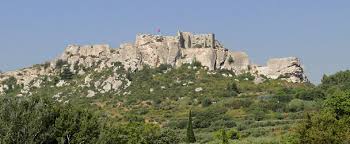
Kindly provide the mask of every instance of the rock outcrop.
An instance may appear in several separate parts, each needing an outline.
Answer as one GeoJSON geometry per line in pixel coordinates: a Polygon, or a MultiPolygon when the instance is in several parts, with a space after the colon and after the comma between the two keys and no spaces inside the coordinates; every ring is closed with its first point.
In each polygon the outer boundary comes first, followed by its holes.
{"type": "Polygon", "coordinates": [[[234,71],[238,74],[248,72],[249,64],[250,66],[248,55],[243,52],[232,52],[225,48],[216,40],[214,34],[200,34],[198,35],[187,32],[178,32],[177,36],[166,36],[146,34],[139,34],[136,36],[136,40],[134,44],[129,43],[123,44],[118,48],[111,48],[107,45],[89,45],[85,46],[73,45],[69,45],[58,59],[66,61],[73,67],[73,65],[80,65],[86,67],[90,67],[94,65],[99,64],[101,68],[112,66],[114,62],[122,62],[125,67],[133,70],[142,68],[143,65],[148,65],[152,67],[157,67],[162,64],[166,64],[178,67],[185,63],[190,63],[197,61],[210,70],[221,69],[229,69],[234,71]]]}
{"type": "MultiPolygon", "coordinates": [[[[50,62],[40,65],[36,65],[32,67],[10,72],[0,74],[0,94],[7,90],[9,86],[2,83],[11,77],[16,78],[18,85],[22,85],[26,91],[31,86],[40,87],[41,82],[35,81],[44,76],[54,75],[60,68],[59,62],[65,62],[69,67],[70,71],[81,75],[85,74],[84,70],[94,67],[94,71],[100,71],[104,68],[115,66],[116,62],[124,65],[124,68],[133,71],[138,69],[142,69],[145,64],[151,67],[157,67],[164,63],[171,66],[178,67],[186,63],[191,63],[197,61],[210,70],[228,69],[232,71],[236,74],[251,73],[259,80],[263,77],[274,79],[280,78],[291,82],[295,82],[299,83],[308,81],[305,75],[299,59],[294,57],[272,59],[268,61],[267,66],[260,66],[250,63],[247,53],[236,51],[231,51],[226,48],[216,39],[214,34],[195,34],[188,32],[178,32],[176,36],[166,36],[147,34],[137,34],[135,43],[129,43],[121,44],[119,48],[112,48],[108,45],[71,45],[67,46],[62,55],[50,62]]],[[[112,78],[101,84],[105,92],[120,86],[120,82],[114,83],[115,78],[112,78]]]]}
{"type": "Polygon", "coordinates": [[[286,58],[277,58],[271,59],[267,62],[267,66],[256,66],[253,71],[255,70],[257,73],[271,79],[276,79],[280,78],[286,80],[290,82],[299,83],[307,81],[307,77],[304,74],[304,72],[299,59],[295,57],[288,57],[286,58]]]}

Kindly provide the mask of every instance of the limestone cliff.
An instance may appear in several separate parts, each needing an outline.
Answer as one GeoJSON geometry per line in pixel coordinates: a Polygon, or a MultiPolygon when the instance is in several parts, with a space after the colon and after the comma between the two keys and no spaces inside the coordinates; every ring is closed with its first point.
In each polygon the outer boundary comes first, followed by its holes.
{"type": "MultiPolygon", "coordinates": [[[[124,65],[125,69],[129,69],[133,71],[140,69],[145,65],[153,67],[157,67],[163,64],[167,64],[176,67],[180,66],[185,63],[191,63],[195,61],[199,62],[209,70],[227,69],[232,71],[236,74],[251,73],[258,79],[264,78],[276,79],[280,78],[292,82],[300,83],[308,81],[305,75],[299,59],[294,57],[273,59],[269,60],[266,66],[260,66],[250,63],[247,53],[236,51],[231,51],[226,48],[216,39],[214,34],[195,34],[188,32],[178,32],[176,36],[166,36],[147,34],[137,34],[135,43],[129,43],[121,44],[119,48],[112,48],[108,45],[70,45],[64,50],[63,54],[51,62],[11,72],[0,74],[0,82],[7,80],[11,77],[17,78],[17,84],[24,86],[22,91],[26,92],[30,87],[36,86],[40,86],[40,80],[34,80],[41,76],[55,74],[60,70],[57,65],[59,61],[67,62],[71,71],[81,75],[85,73],[85,69],[93,67],[95,71],[100,71],[104,68],[108,67],[112,67],[115,63],[119,62],[124,65]]],[[[0,94],[10,87],[0,83],[0,94]]]]}

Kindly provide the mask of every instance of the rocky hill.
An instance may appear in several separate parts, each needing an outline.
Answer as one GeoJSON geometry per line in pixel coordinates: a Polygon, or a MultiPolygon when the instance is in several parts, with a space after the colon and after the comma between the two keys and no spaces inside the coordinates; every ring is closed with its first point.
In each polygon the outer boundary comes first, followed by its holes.
{"type": "MultiPolygon", "coordinates": [[[[318,88],[308,82],[299,59],[294,57],[269,59],[266,66],[261,66],[251,63],[248,57],[244,52],[230,51],[217,41],[214,34],[202,34],[198,35],[187,32],[178,32],[177,36],[165,36],[145,34],[137,34],[135,43],[121,44],[120,48],[111,48],[107,45],[69,45],[60,56],[51,61],[25,68],[0,74],[0,115],[0,124],[9,124],[0,128],[0,141],[5,138],[14,139],[6,135],[22,136],[24,131],[28,131],[28,124],[36,134],[37,127],[42,127],[43,135],[50,134],[55,139],[59,137],[66,137],[66,131],[70,130],[76,132],[74,139],[83,136],[95,143],[106,140],[113,143],[122,139],[131,143],[146,143],[138,141],[151,134],[155,136],[153,140],[159,140],[163,136],[174,143],[186,142],[186,128],[188,124],[188,113],[191,108],[193,115],[193,126],[196,137],[199,143],[220,143],[221,138],[217,136],[225,129],[230,136],[230,142],[245,143],[283,143],[293,130],[294,126],[303,120],[304,112],[313,112],[320,109],[320,100],[325,97],[322,87],[318,88]],[[128,130],[134,129],[141,133],[141,138],[131,142],[130,136],[140,135],[128,130]],[[142,126],[154,126],[154,132],[142,131],[142,126]],[[90,131],[81,130],[96,123],[89,130],[96,131],[95,136],[90,136],[90,131]],[[131,126],[124,129],[128,131],[120,137],[120,132],[126,124],[131,126]],[[62,124],[71,123],[73,125],[58,131],[62,124]],[[75,122],[75,118],[80,118],[81,124],[75,122]],[[86,114],[87,119],[82,118],[80,114],[86,114]],[[90,114],[97,119],[88,119],[90,114]],[[51,115],[57,116],[53,122],[51,115]],[[54,129],[54,133],[46,129],[54,129]],[[177,141],[170,140],[174,137],[177,141]]],[[[322,81],[331,84],[337,79],[325,77],[322,81]]],[[[152,141],[148,139],[147,143],[161,143],[152,141]]],[[[27,140],[33,136],[29,135],[27,140]]]]}
{"type": "MultiPolygon", "coordinates": [[[[106,68],[111,68],[117,65],[123,66],[127,70],[132,72],[142,69],[146,65],[152,68],[158,67],[162,65],[167,65],[173,67],[179,67],[184,64],[191,64],[199,61],[208,71],[221,70],[227,70],[232,72],[236,75],[248,73],[255,77],[255,83],[260,83],[267,79],[280,79],[295,83],[302,83],[308,81],[305,75],[299,59],[295,57],[281,58],[270,59],[265,67],[250,63],[247,53],[236,51],[231,51],[225,47],[216,39],[214,34],[195,34],[188,32],[178,32],[176,36],[167,36],[147,34],[137,34],[135,43],[129,43],[121,44],[119,48],[112,48],[108,45],[69,45],[65,50],[62,55],[52,61],[19,70],[7,72],[0,74],[0,95],[9,90],[14,89],[16,85],[22,87],[18,93],[19,96],[26,95],[30,95],[30,90],[34,88],[40,88],[45,78],[49,77],[48,81],[53,81],[50,76],[57,76],[67,68],[72,74],[85,75],[88,70],[99,72],[106,68]],[[11,81],[17,83],[11,85],[11,81]]],[[[116,74],[94,84],[95,87],[101,87],[100,92],[104,92],[119,89],[122,85],[126,87],[132,83],[126,79],[124,75],[116,74]]],[[[65,85],[65,80],[57,81],[56,86],[60,86],[65,85]]],[[[89,85],[89,74],[85,78],[86,85],[89,85]]],[[[93,95],[94,91],[88,94],[93,95]]]]}

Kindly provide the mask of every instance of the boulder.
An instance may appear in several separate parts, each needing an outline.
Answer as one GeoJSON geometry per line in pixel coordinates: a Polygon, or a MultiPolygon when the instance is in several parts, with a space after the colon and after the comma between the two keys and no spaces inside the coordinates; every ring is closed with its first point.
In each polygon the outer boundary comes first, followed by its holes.
{"type": "Polygon", "coordinates": [[[67,84],[64,80],[60,80],[56,85],[56,87],[61,87],[67,85],[67,84]]]}
{"type": "Polygon", "coordinates": [[[199,87],[195,89],[195,92],[199,92],[203,90],[203,88],[201,87],[199,87]]]}
{"type": "Polygon", "coordinates": [[[86,97],[94,97],[96,94],[94,91],[90,90],[88,90],[88,93],[86,97]]]}

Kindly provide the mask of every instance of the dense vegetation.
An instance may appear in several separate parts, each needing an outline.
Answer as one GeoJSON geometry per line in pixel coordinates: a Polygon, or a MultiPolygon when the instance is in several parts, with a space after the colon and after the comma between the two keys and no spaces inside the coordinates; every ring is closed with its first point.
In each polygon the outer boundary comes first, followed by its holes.
{"type": "Polygon", "coordinates": [[[294,143],[317,143],[322,144],[337,143],[350,143],[350,87],[349,83],[350,77],[350,71],[346,71],[342,72],[339,72],[331,76],[324,76],[322,80],[322,84],[318,87],[324,91],[326,95],[326,99],[322,102],[322,106],[320,110],[316,112],[307,114],[305,119],[302,124],[298,125],[295,130],[296,132],[291,139],[294,143]]]}
{"type": "Polygon", "coordinates": [[[21,98],[5,97],[1,98],[1,102],[0,106],[1,110],[0,117],[0,143],[82,143],[99,143],[103,144],[114,143],[126,144],[143,143],[176,143],[179,141],[173,130],[167,129],[160,130],[159,126],[153,125],[151,124],[139,123],[117,124],[105,116],[93,114],[89,111],[73,106],[69,104],[63,105],[46,98],[36,96],[28,98],[21,98]]]}
{"type": "Polygon", "coordinates": [[[124,69],[117,64],[112,68],[99,72],[91,70],[81,76],[72,73],[62,65],[62,73],[57,76],[43,77],[43,87],[32,90],[33,95],[28,97],[15,97],[21,86],[16,86],[16,79],[9,79],[6,83],[11,86],[6,95],[1,97],[0,104],[0,143],[155,143],[159,144],[195,142],[202,143],[349,143],[350,137],[350,82],[350,71],[345,71],[329,76],[324,76],[320,85],[316,86],[308,83],[298,84],[277,80],[268,80],[259,84],[254,84],[252,75],[248,74],[236,75],[230,71],[223,70],[209,71],[204,68],[198,63],[193,63],[175,69],[167,65],[163,65],[153,69],[146,66],[141,70],[134,72],[124,69]],[[115,74],[124,75],[132,84],[116,92],[100,93],[90,98],[85,97],[89,88],[79,86],[88,74],[95,80],[115,74]],[[69,85],[61,87],[54,87],[61,80],[67,81],[69,85]]]}

